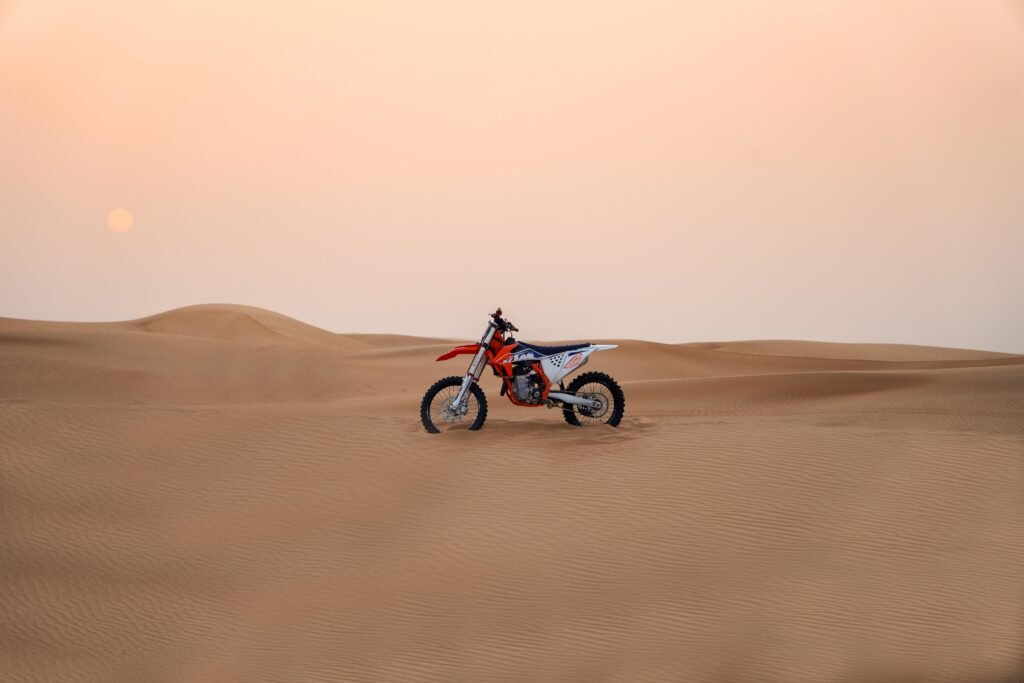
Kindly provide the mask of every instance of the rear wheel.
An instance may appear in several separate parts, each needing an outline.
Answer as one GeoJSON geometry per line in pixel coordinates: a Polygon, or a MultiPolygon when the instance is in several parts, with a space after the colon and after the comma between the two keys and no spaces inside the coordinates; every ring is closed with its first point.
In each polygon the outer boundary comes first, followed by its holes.
{"type": "Polygon", "coordinates": [[[471,383],[470,390],[462,407],[457,411],[452,411],[451,406],[462,385],[463,377],[453,376],[441,379],[429,388],[422,399],[420,412],[423,425],[428,432],[435,433],[458,430],[479,430],[483,425],[487,415],[487,402],[484,393],[476,382],[471,383]]]}
{"type": "Polygon", "coordinates": [[[599,402],[597,407],[588,407],[570,404],[566,404],[563,409],[563,416],[568,423],[575,426],[586,426],[602,424],[617,426],[623,417],[625,400],[623,391],[616,381],[607,374],[599,372],[587,372],[575,378],[567,388],[565,392],[599,402]]]}

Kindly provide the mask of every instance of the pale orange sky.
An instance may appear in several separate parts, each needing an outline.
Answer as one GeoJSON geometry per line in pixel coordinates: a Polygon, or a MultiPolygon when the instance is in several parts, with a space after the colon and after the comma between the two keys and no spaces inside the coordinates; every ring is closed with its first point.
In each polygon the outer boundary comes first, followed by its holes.
{"type": "Polygon", "coordinates": [[[1004,0],[697,2],[415,2],[316,0],[266,4],[236,1],[0,1],[0,316],[79,320],[126,319],[192,303],[235,302],[266,307],[333,330],[475,337],[488,311],[501,304],[529,339],[628,337],[671,341],[766,338],[904,342],[1024,352],[1024,23],[1020,5],[1004,0]],[[122,206],[135,216],[128,232],[109,231],[106,215],[122,206]]]}

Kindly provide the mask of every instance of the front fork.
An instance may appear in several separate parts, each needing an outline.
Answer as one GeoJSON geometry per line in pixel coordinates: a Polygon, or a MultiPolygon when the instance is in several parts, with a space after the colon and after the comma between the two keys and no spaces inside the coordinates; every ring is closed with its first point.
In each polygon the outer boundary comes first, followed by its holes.
{"type": "Polygon", "coordinates": [[[487,330],[481,339],[479,348],[473,359],[463,380],[458,393],[448,409],[454,414],[459,414],[464,405],[472,383],[479,380],[486,362],[486,351],[496,330],[494,323],[489,323],[487,330]]]}

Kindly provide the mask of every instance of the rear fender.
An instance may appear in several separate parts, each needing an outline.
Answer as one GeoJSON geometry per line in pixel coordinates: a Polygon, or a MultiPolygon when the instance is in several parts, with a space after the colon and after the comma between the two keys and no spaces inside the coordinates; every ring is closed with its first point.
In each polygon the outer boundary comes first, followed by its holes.
{"type": "Polygon", "coordinates": [[[475,355],[480,348],[480,344],[472,344],[470,345],[466,345],[455,347],[450,351],[438,357],[435,361],[444,361],[455,357],[459,355],[468,354],[475,355]]]}
{"type": "Polygon", "coordinates": [[[563,352],[542,358],[541,363],[544,372],[552,383],[558,382],[568,375],[576,371],[588,362],[590,356],[593,352],[614,349],[618,345],[608,345],[592,344],[575,350],[563,352]]]}

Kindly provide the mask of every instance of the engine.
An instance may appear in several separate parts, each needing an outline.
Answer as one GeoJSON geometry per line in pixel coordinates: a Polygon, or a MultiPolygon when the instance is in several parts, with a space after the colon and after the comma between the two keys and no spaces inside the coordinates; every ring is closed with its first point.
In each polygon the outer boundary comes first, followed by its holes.
{"type": "Polygon", "coordinates": [[[543,392],[543,382],[537,372],[532,369],[524,368],[517,368],[514,373],[513,382],[513,386],[517,399],[525,403],[540,403],[543,392]]]}

